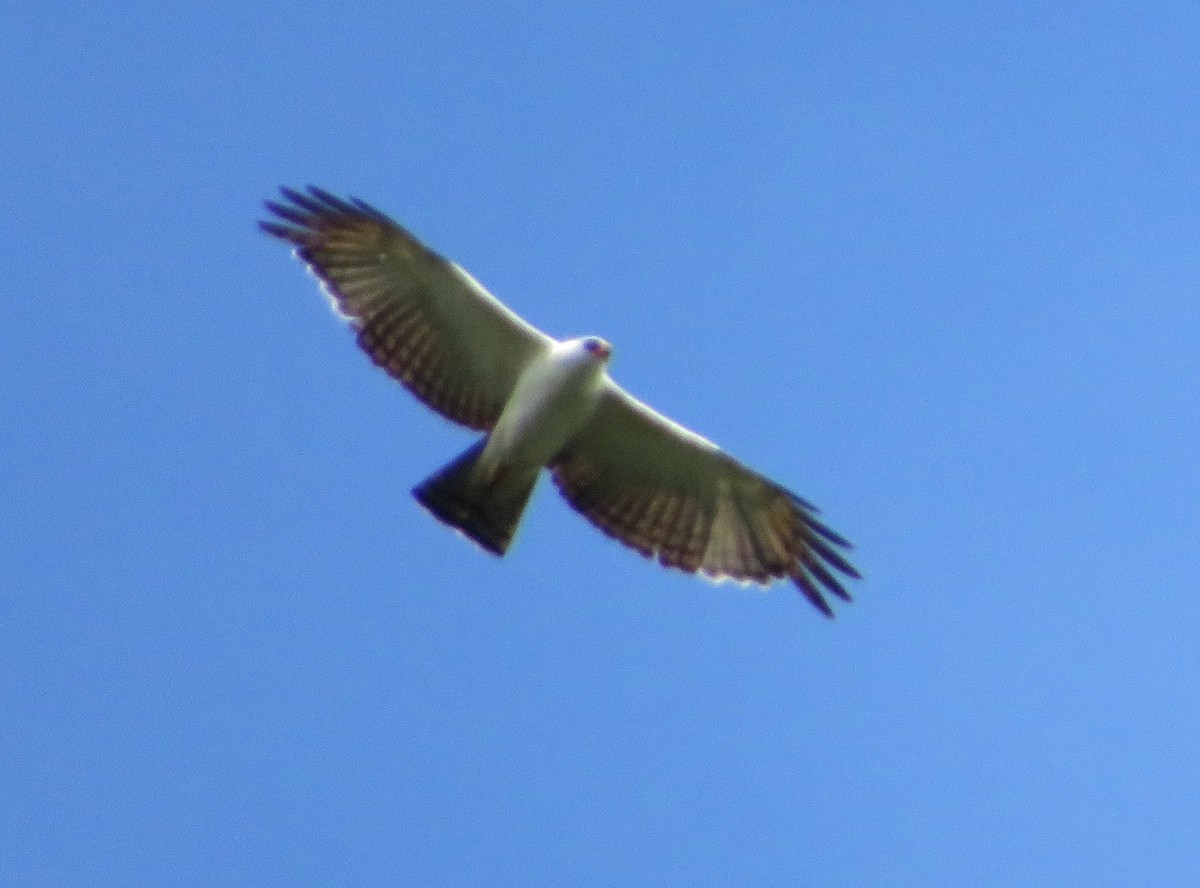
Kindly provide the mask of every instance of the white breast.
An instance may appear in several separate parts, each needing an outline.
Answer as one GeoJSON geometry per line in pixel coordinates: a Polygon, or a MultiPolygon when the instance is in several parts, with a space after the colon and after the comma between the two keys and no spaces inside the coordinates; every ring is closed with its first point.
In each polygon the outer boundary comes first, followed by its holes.
{"type": "Polygon", "coordinates": [[[501,466],[544,466],[589,419],[595,407],[604,379],[604,363],[586,352],[577,341],[558,344],[530,363],[520,378],[509,401],[491,434],[480,460],[480,467],[489,473],[501,466]]]}

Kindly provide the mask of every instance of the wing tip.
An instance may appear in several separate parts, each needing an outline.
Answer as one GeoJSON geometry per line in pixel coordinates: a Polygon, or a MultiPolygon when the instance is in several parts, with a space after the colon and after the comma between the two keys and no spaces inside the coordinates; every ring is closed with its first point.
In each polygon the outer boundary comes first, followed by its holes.
{"type": "Polygon", "coordinates": [[[302,190],[280,185],[279,190],[282,200],[265,199],[262,203],[269,213],[297,227],[292,229],[273,220],[258,223],[270,235],[295,242],[300,230],[313,230],[323,221],[329,221],[332,217],[353,218],[366,218],[382,224],[396,225],[391,219],[375,207],[353,196],[344,199],[321,187],[308,184],[302,190]]]}
{"type": "Polygon", "coordinates": [[[821,591],[806,574],[799,571],[791,575],[791,579],[804,598],[818,610],[822,615],[831,620],[837,616],[821,591]]]}

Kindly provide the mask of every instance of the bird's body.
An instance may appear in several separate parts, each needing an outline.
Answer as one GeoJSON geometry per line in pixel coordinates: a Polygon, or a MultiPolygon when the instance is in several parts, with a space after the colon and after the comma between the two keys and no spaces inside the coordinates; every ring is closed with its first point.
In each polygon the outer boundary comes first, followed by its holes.
{"type": "Polygon", "coordinates": [[[584,347],[589,340],[574,340],[555,344],[529,362],[491,433],[447,468],[431,477],[414,491],[418,500],[440,519],[462,531],[493,554],[504,555],[542,469],[588,421],[605,386],[607,351],[601,356],[584,347]]]}
{"type": "Polygon", "coordinates": [[[609,351],[592,352],[586,348],[586,343],[593,340],[578,339],[556,344],[533,360],[518,380],[510,399],[488,438],[479,462],[487,466],[508,465],[543,468],[590,417],[606,383],[605,365],[609,351]]]}
{"type": "Polygon", "coordinates": [[[446,418],[488,433],[454,461],[414,489],[414,496],[433,514],[494,554],[505,554],[542,469],[548,469],[566,500],[605,533],[663,564],[718,579],[763,583],[787,576],[820,611],[833,615],[822,593],[850,598],[830,569],[855,578],[859,575],[838,551],[850,545],[815,518],[813,506],[734,460],[706,439],[674,423],[625,392],[606,372],[612,348],[596,336],[558,342],[527,323],[493,297],[463,269],[432,252],[389,218],[361,201],[344,201],[313,187],[306,194],[283,189],[287,202],[266,204],[280,220],[260,223],[267,232],[296,246],[298,255],[322,281],[337,309],[357,328],[359,343],[373,360],[446,418]]]}

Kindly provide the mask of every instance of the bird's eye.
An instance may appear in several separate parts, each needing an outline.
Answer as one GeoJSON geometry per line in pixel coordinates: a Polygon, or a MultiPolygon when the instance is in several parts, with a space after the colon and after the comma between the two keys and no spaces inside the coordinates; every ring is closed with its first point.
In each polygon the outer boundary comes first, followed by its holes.
{"type": "Polygon", "coordinates": [[[584,347],[586,351],[594,354],[600,350],[600,342],[595,338],[589,338],[584,340],[584,347]]]}

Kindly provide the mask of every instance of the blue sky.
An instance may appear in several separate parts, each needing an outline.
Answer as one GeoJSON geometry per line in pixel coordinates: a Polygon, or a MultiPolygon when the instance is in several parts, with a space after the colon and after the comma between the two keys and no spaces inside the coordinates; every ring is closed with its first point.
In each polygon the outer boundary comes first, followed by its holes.
{"type": "Polygon", "coordinates": [[[0,239],[7,309],[0,333],[0,711],[0,884],[31,885],[862,885],[927,886],[1194,885],[1200,868],[1200,546],[1200,85],[1200,13],[1194,3],[839,4],[351,3],[27,4],[1,14],[0,239]],[[469,269],[515,310],[554,335],[600,334],[615,343],[614,375],[635,393],[820,505],[831,525],[858,543],[856,601],[828,623],[783,585],[766,594],[661,571],[595,532],[543,483],[509,558],[485,556],[421,512],[407,491],[471,442],[370,366],[297,263],[253,226],[276,186],[312,183],[372,201],[469,269]]]}

